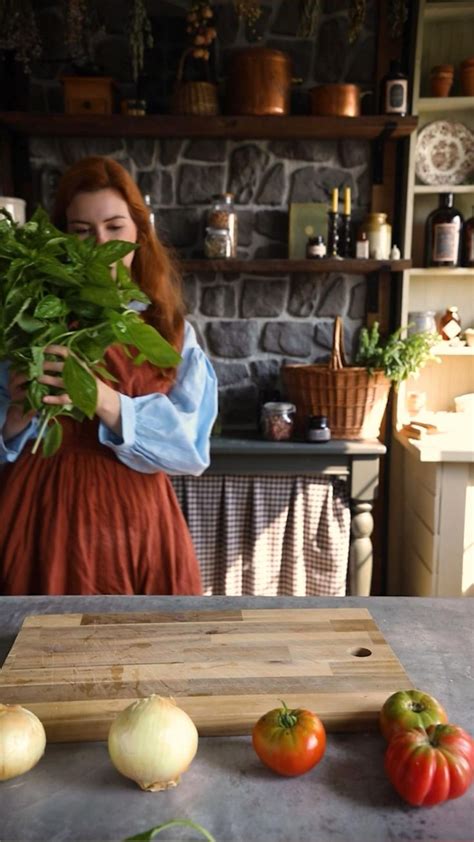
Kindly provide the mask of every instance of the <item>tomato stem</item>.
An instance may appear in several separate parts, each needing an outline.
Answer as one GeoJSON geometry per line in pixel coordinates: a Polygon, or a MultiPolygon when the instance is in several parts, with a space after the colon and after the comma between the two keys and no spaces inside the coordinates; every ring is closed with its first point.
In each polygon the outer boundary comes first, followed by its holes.
{"type": "Polygon", "coordinates": [[[284,701],[280,700],[283,706],[283,710],[279,713],[279,722],[282,727],[289,729],[293,728],[297,724],[298,718],[295,711],[289,709],[284,701]]]}

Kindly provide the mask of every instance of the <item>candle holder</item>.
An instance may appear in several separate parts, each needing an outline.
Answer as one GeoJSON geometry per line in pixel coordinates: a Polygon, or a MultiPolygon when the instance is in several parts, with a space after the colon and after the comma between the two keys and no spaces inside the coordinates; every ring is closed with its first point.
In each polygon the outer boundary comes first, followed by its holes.
{"type": "Polygon", "coordinates": [[[342,214],[341,232],[340,237],[339,252],[342,257],[347,258],[352,257],[353,251],[352,235],[351,214],[342,214]]]}
{"type": "Polygon", "coordinates": [[[328,225],[327,248],[327,253],[328,257],[335,257],[339,256],[339,235],[340,215],[338,212],[330,211],[328,213],[328,225]]]}

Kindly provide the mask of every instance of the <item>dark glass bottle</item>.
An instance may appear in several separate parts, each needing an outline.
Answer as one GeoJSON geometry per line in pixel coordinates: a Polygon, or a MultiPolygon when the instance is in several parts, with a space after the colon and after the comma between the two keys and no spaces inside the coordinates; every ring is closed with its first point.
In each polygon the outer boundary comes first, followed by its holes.
{"type": "Polygon", "coordinates": [[[474,205],[472,208],[472,216],[465,222],[463,232],[463,264],[467,267],[474,267],[474,205]]]}
{"type": "Polygon", "coordinates": [[[389,72],[383,78],[381,84],[381,93],[380,112],[383,114],[394,114],[400,116],[405,116],[408,112],[408,77],[402,72],[400,62],[391,60],[389,72]]]}
{"type": "Polygon", "coordinates": [[[440,193],[438,208],[431,212],[427,218],[425,229],[425,266],[430,267],[455,267],[460,265],[461,247],[461,238],[463,223],[463,218],[459,211],[453,206],[453,193],[440,193]]]}

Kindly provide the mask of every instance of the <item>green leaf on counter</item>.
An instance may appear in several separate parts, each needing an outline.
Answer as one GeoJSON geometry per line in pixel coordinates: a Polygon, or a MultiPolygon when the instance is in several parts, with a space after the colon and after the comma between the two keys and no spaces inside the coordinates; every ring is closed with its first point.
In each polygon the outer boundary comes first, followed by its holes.
{"type": "Polygon", "coordinates": [[[199,824],[190,820],[182,819],[174,819],[168,821],[149,830],[131,837],[127,837],[123,842],[149,842],[161,832],[172,827],[184,826],[192,828],[202,835],[208,842],[216,842],[215,838],[203,827],[199,824]]]}

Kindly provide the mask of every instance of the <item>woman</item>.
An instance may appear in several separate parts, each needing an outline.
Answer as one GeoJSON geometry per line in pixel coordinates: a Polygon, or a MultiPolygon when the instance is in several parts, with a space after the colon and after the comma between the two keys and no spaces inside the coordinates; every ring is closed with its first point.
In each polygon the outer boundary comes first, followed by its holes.
{"type": "MultiPolygon", "coordinates": [[[[186,525],[167,474],[200,474],[209,464],[209,436],[217,410],[217,387],[213,368],[198,345],[192,327],[183,320],[184,309],[176,271],[168,253],[151,228],[147,209],[136,184],[126,171],[112,159],[93,157],[77,162],[64,175],[59,186],[53,220],[58,227],[82,238],[93,236],[99,243],[116,239],[139,243],[139,248],[124,259],[135,281],[152,302],[142,316],[181,353],[182,361],[176,370],[160,370],[148,362],[136,367],[120,346],[111,346],[106,353],[106,366],[119,382],[97,380],[98,394],[96,417],[91,421],[62,420],[63,442],[56,454],[47,458],[31,454],[31,440],[38,432],[35,414],[23,415],[21,407],[26,387],[26,376],[0,366],[0,462],[6,463],[0,481],[0,594],[200,594],[201,586],[198,564],[186,525]]],[[[61,375],[67,348],[53,344],[46,350],[55,357],[55,362],[45,362],[40,382],[55,389],[43,399],[46,405],[70,403],[61,375]]]]}

